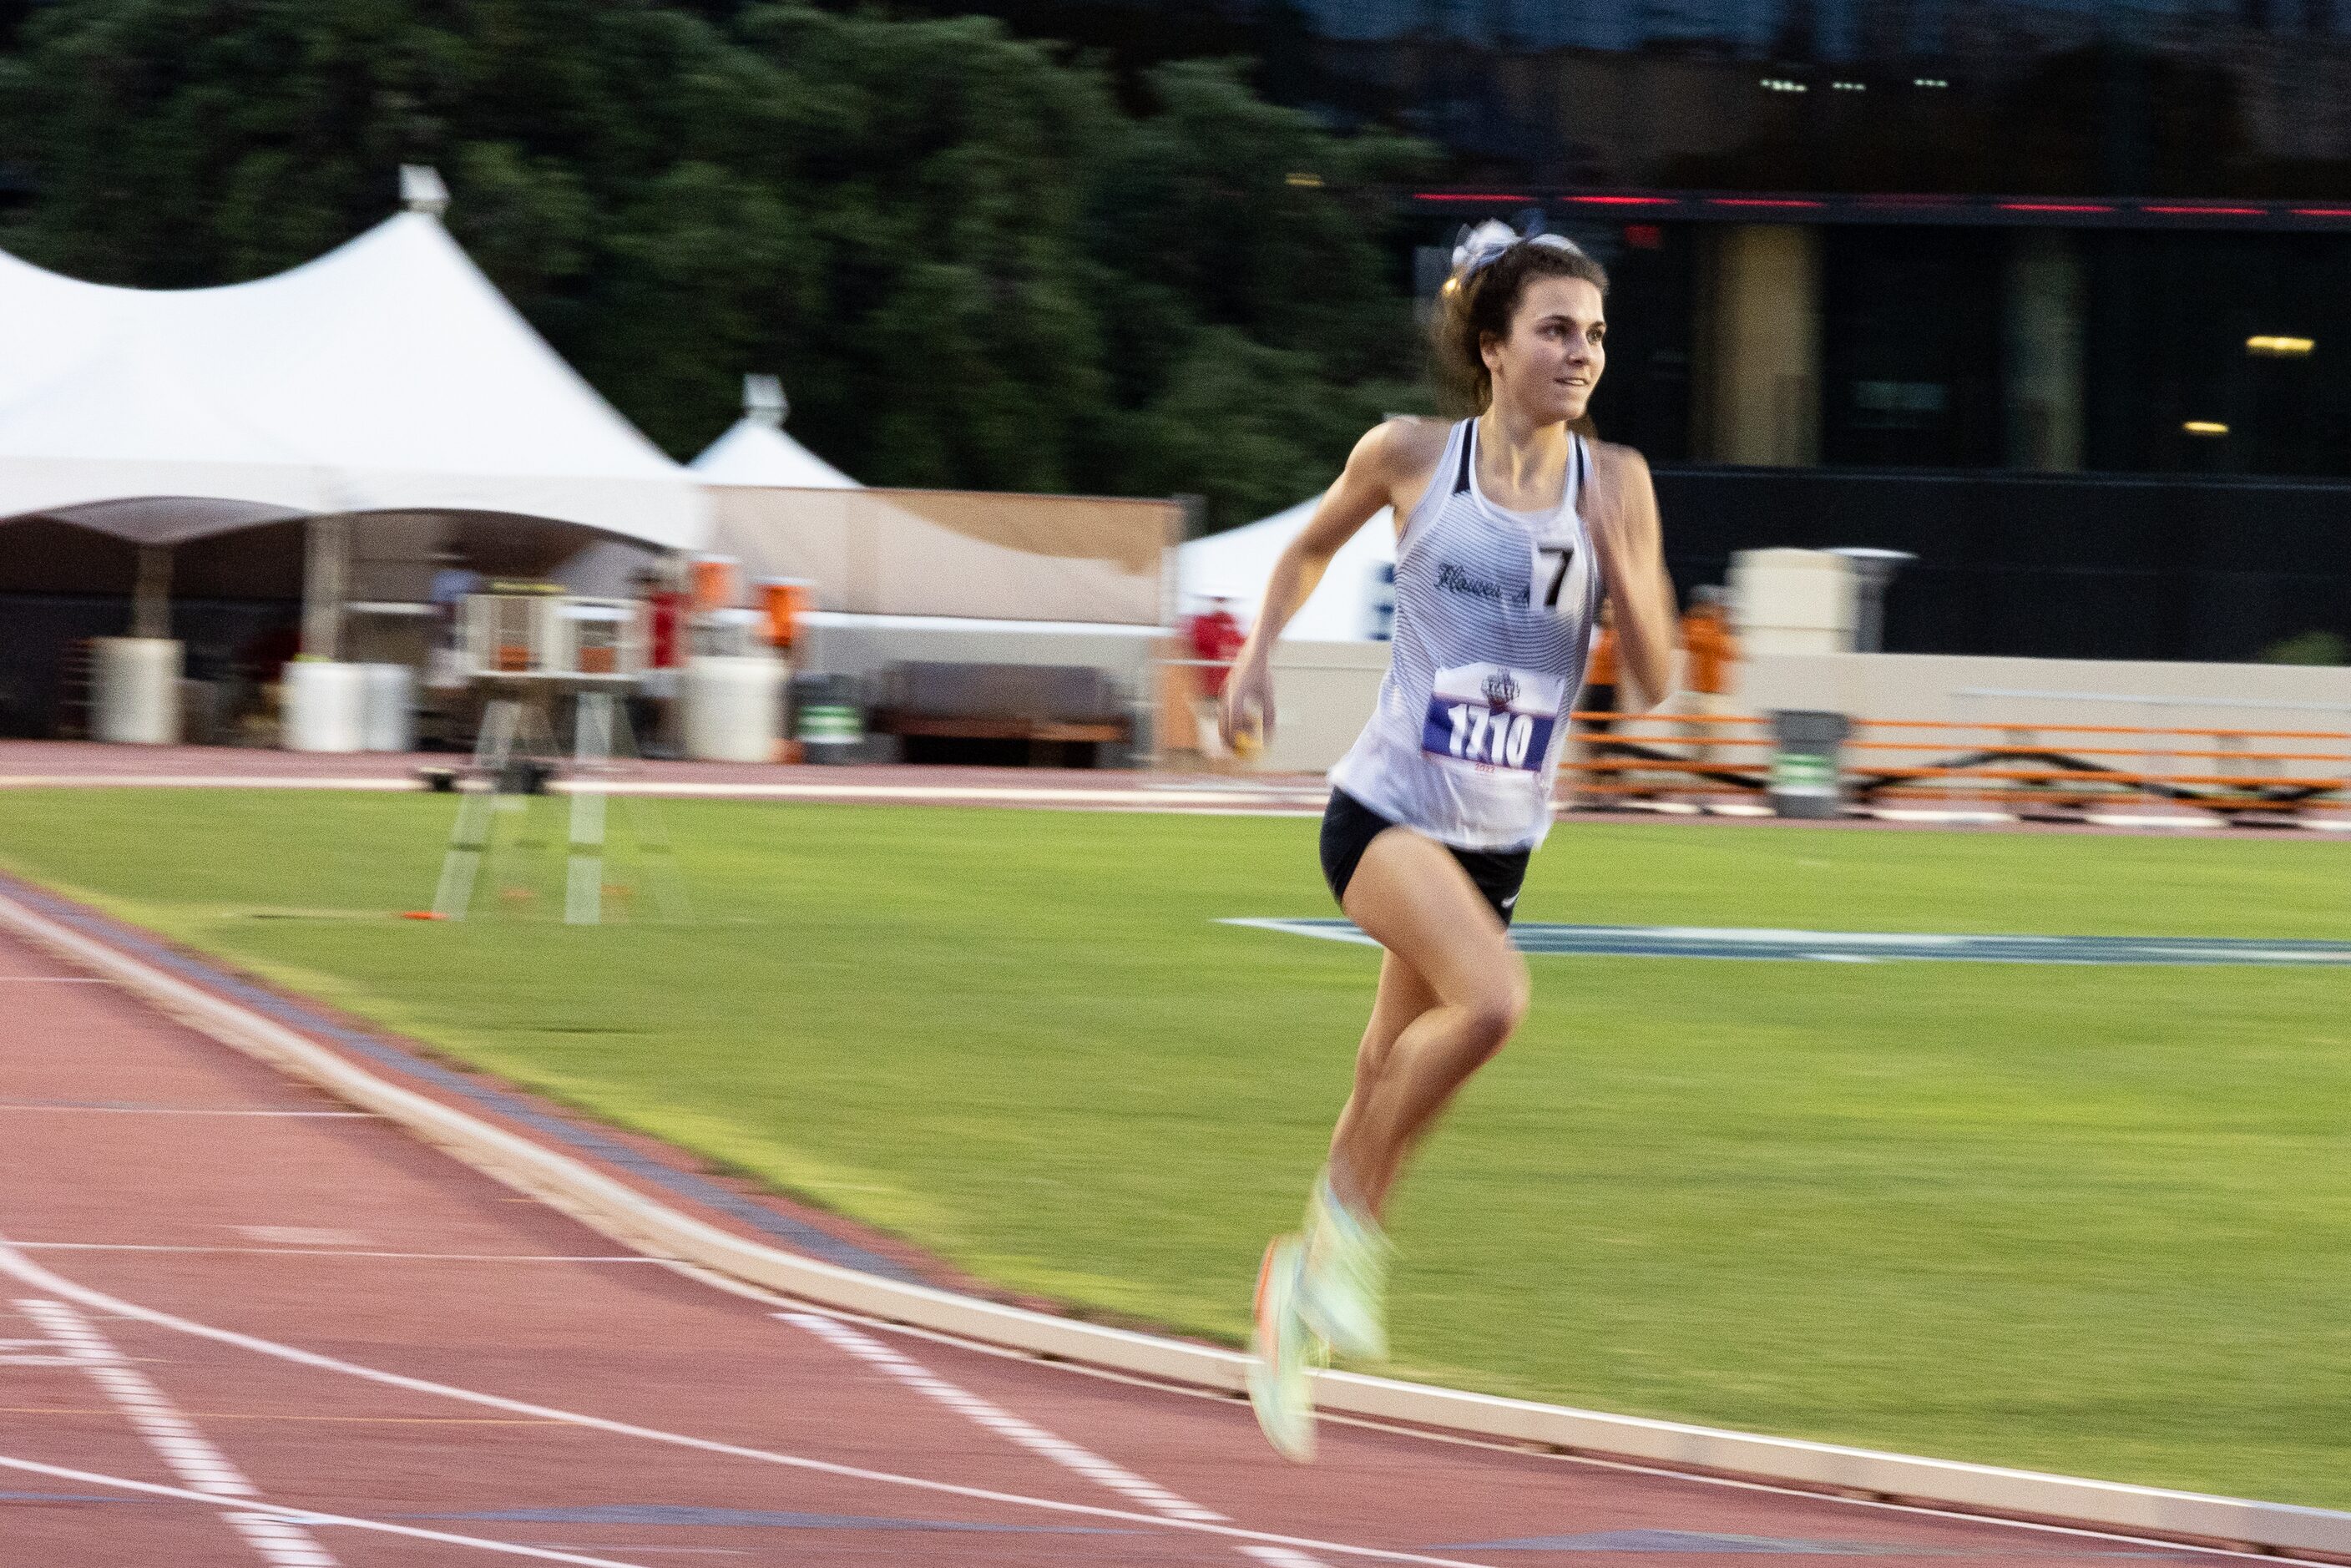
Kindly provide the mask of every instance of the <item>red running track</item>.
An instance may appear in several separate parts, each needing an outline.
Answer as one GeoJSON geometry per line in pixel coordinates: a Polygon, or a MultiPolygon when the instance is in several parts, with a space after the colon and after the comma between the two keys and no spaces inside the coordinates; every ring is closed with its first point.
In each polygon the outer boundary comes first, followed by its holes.
{"type": "Polygon", "coordinates": [[[1322,1462],[1296,1469],[1275,1459],[1235,1401],[1017,1357],[741,1293],[627,1250],[371,1116],[353,1113],[14,938],[0,936],[0,1557],[9,1568],[432,1565],[538,1561],[637,1564],[1694,1564],[1796,1553],[1886,1563],[2229,1563],[2231,1555],[1855,1502],[1353,1425],[1324,1424],[1322,1462]]]}

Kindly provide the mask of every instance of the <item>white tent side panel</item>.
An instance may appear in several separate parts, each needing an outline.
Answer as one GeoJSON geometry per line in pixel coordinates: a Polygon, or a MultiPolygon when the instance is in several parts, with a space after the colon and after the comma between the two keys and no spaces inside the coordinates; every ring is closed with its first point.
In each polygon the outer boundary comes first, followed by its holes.
{"type": "Polygon", "coordinates": [[[731,486],[716,490],[715,549],[738,559],[747,586],[763,577],[799,577],[813,581],[820,608],[866,614],[1155,625],[1161,620],[1160,570],[1131,570],[1099,557],[1048,555],[975,538],[890,503],[887,492],[836,489],[762,489],[731,486]]]}
{"type": "MultiPolygon", "coordinates": [[[[1252,624],[1260,612],[1264,592],[1280,554],[1306,527],[1322,498],[1319,496],[1251,524],[1187,542],[1178,549],[1178,594],[1184,612],[1203,609],[1213,599],[1230,599],[1242,622],[1252,624]]],[[[1388,584],[1397,552],[1392,510],[1384,507],[1339,549],[1316,589],[1285,629],[1284,639],[1327,642],[1373,641],[1382,602],[1393,598],[1388,584]]]]}

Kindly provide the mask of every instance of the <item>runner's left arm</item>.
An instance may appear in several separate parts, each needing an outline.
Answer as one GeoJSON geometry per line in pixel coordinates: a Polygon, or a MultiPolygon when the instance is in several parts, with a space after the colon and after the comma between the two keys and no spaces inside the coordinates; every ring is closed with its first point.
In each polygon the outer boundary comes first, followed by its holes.
{"type": "Polygon", "coordinates": [[[1664,563],[1661,525],[1651,476],[1645,459],[1632,447],[1593,442],[1595,494],[1588,520],[1603,572],[1604,591],[1613,610],[1620,667],[1638,700],[1619,702],[1623,711],[1649,711],[1670,695],[1677,619],[1674,590],[1664,563]]]}

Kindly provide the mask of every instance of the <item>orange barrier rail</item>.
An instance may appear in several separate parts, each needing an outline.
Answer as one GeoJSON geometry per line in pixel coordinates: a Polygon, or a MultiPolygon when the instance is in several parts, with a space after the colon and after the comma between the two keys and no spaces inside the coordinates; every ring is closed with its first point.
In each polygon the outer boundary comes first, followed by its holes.
{"type": "MultiPolygon", "coordinates": [[[[2014,810],[2077,810],[2135,796],[2231,816],[2351,810],[2351,732],[2006,722],[1855,719],[1841,772],[1847,792],[1858,801],[1900,799],[1958,801],[1973,798],[2014,810]],[[2252,749],[2247,742],[2345,742],[2345,750],[2252,749]],[[2325,772],[2297,775],[2267,764],[2330,764],[2325,772]],[[2211,771],[2215,764],[2264,765],[2259,772],[2211,771]],[[1877,738],[1902,730],[1928,734],[1930,738],[1877,738]],[[2097,758],[2133,758],[2137,767],[2108,766],[2097,758]],[[1908,763],[1886,753],[1931,754],[1908,763]],[[2109,737],[2141,738],[2141,746],[2115,745],[2109,737]],[[2107,744],[2072,744],[2077,737],[2107,744]]],[[[1772,767],[1754,752],[1775,746],[1763,716],[1578,710],[1572,715],[1581,755],[1563,761],[1573,795],[1588,798],[1759,795],[1767,791],[1772,767]]]]}

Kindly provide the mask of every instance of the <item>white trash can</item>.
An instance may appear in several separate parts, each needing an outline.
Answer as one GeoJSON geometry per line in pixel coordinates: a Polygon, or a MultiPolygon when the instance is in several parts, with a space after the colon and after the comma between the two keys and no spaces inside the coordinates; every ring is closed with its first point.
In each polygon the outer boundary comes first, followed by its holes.
{"type": "Polygon", "coordinates": [[[125,637],[94,639],[90,727],[92,738],[108,743],[173,745],[182,738],[179,682],[183,673],[183,645],[176,640],[125,637]]]}
{"type": "Polygon", "coordinates": [[[366,682],[363,666],[355,664],[298,658],[286,664],[282,690],[284,749],[301,752],[350,753],[365,749],[366,682]]]}
{"type": "Polygon", "coordinates": [[[363,702],[362,721],[362,749],[371,752],[408,752],[415,747],[415,675],[408,665],[392,663],[371,663],[357,666],[362,674],[363,702]]]}
{"type": "Polygon", "coordinates": [[[739,655],[699,654],[688,660],[681,684],[682,727],[684,755],[696,759],[764,763],[774,761],[780,735],[781,695],[786,674],[785,663],[767,654],[739,655]]]}

